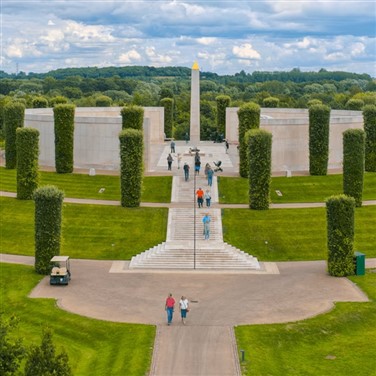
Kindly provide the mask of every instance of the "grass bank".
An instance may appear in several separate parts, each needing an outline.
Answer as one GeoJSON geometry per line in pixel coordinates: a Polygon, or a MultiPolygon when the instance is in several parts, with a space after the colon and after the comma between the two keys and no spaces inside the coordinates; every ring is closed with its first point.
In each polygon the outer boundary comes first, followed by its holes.
{"type": "MultiPolygon", "coordinates": [[[[222,222],[225,241],[257,257],[262,261],[315,260],[327,259],[326,220],[326,208],[310,208],[308,209],[277,209],[262,211],[258,211],[246,209],[227,209],[223,210],[222,222]]],[[[366,254],[366,257],[376,257],[376,210],[376,206],[360,207],[355,210],[355,249],[366,254]]]]}
{"type": "MultiPolygon", "coordinates": [[[[54,185],[65,192],[65,197],[107,200],[113,200],[120,201],[120,180],[119,176],[105,175],[100,175],[90,176],[86,174],[59,174],[52,172],[46,172],[40,171],[40,185],[54,185]]],[[[143,187],[141,200],[144,202],[170,202],[171,196],[172,176],[157,176],[155,177],[144,177],[143,182],[143,187]]],[[[16,192],[16,170],[8,170],[0,166],[0,191],[16,192]]]]}
{"type": "MultiPolygon", "coordinates": [[[[114,206],[64,204],[63,211],[61,254],[66,254],[73,258],[103,259],[116,260],[128,260],[134,255],[166,240],[167,216],[169,210],[162,208],[138,208],[130,209],[114,206]]],[[[0,198],[1,235],[0,252],[5,253],[25,255],[34,255],[34,201],[23,201],[7,198],[0,198]]]]}
{"type": "Polygon", "coordinates": [[[240,326],[235,328],[235,333],[239,349],[245,350],[245,361],[241,362],[242,372],[244,376],[256,375],[260,376],[279,375],[299,376],[318,375],[332,376],[345,375],[370,376],[376,374],[376,325],[376,274],[374,270],[369,272],[364,276],[351,277],[350,279],[365,291],[371,301],[367,303],[336,303],[335,310],[308,320],[284,324],[266,325],[240,326]]]}
{"type": "Polygon", "coordinates": [[[59,353],[63,346],[69,357],[71,367],[74,375],[81,376],[90,375],[94,376],[123,375],[136,376],[145,375],[150,368],[152,351],[155,335],[155,327],[145,325],[113,323],[86,318],[60,310],[53,299],[31,299],[26,297],[42,277],[34,272],[34,268],[26,266],[0,263],[0,284],[1,308],[5,316],[15,315],[19,320],[19,325],[13,334],[24,338],[24,345],[40,345],[42,329],[48,326],[53,332],[53,340],[59,353]]]}
{"type": "MultiPolygon", "coordinates": [[[[327,197],[335,194],[339,194],[343,192],[343,175],[328,175],[326,176],[300,176],[288,178],[286,177],[273,177],[271,183],[271,202],[276,203],[303,202],[324,202],[327,197]],[[276,192],[277,190],[283,194],[280,197],[276,192]]],[[[249,198],[248,193],[249,187],[249,183],[247,178],[240,178],[220,177],[218,185],[220,202],[232,204],[249,204],[249,198]]],[[[363,200],[376,200],[376,173],[365,173],[364,178],[364,183],[363,200]]]]}

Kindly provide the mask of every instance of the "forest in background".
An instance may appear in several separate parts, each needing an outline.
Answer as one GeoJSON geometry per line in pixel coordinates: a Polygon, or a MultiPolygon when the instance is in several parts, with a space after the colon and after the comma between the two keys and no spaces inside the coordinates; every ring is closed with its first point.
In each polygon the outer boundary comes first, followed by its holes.
{"type": "MultiPolygon", "coordinates": [[[[132,104],[143,106],[160,106],[161,99],[170,97],[174,100],[173,123],[174,135],[175,139],[182,139],[189,130],[190,96],[190,83],[191,69],[184,67],[165,67],[161,68],[136,66],[102,68],[92,67],[59,69],[45,73],[28,73],[8,74],[0,70],[0,128],[3,128],[3,113],[2,109],[7,102],[15,100],[23,102],[27,108],[39,107],[44,103],[50,108],[55,103],[63,101],[74,104],[79,107],[90,107],[121,106],[132,104]]],[[[360,110],[365,104],[376,104],[376,80],[367,74],[360,74],[345,72],[332,72],[322,69],[317,72],[302,72],[297,67],[290,71],[264,72],[260,71],[249,73],[242,71],[233,75],[220,75],[209,72],[200,72],[201,112],[201,139],[208,140],[215,134],[217,126],[217,109],[216,96],[225,95],[231,98],[230,107],[238,107],[244,103],[252,101],[257,103],[262,107],[307,108],[312,100],[321,102],[334,109],[343,109],[360,110]]]]}

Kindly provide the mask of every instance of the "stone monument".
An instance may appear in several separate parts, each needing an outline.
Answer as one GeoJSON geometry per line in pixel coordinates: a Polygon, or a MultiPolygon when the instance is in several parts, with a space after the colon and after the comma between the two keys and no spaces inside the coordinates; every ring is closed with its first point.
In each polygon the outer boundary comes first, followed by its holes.
{"type": "Polygon", "coordinates": [[[190,119],[190,142],[192,146],[197,146],[200,140],[200,73],[198,63],[194,62],[191,73],[191,96],[190,119]]]}

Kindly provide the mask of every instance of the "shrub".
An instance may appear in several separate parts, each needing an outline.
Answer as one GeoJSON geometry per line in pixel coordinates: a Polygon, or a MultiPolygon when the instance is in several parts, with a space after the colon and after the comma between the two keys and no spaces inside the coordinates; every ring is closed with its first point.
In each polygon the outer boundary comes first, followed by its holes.
{"type": "Polygon", "coordinates": [[[350,99],[346,104],[346,109],[348,110],[361,111],[364,106],[364,101],[360,99],[350,99]]]}
{"type": "Polygon", "coordinates": [[[130,105],[132,106],[127,106],[122,108],[121,112],[122,120],[122,129],[133,128],[133,129],[142,130],[143,128],[144,110],[142,107],[135,105],[130,105]]]}
{"type": "Polygon", "coordinates": [[[271,168],[271,159],[272,137],[272,133],[259,129],[253,129],[255,130],[250,130],[244,135],[248,145],[249,159],[249,205],[251,209],[264,210],[269,208],[270,196],[271,168]]]}
{"type": "Polygon", "coordinates": [[[32,107],[35,108],[47,108],[48,106],[48,100],[45,98],[40,96],[38,97],[33,98],[32,103],[32,107]]]}
{"type": "Polygon", "coordinates": [[[160,102],[161,104],[164,108],[164,132],[166,136],[166,137],[171,138],[173,137],[173,114],[174,100],[171,98],[162,98],[160,102]]]}
{"type": "Polygon", "coordinates": [[[73,159],[74,137],[74,122],[75,106],[70,104],[58,104],[53,108],[54,114],[55,147],[55,167],[57,173],[69,173],[73,172],[73,159]]]}
{"type": "Polygon", "coordinates": [[[279,107],[279,102],[280,102],[279,98],[273,97],[268,97],[264,99],[263,100],[262,102],[264,107],[269,108],[275,108],[279,107]]]}
{"type": "Polygon", "coordinates": [[[35,269],[38,274],[49,274],[51,269],[50,261],[53,256],[60,254],[61,223],[62,219],[62,205],[64,197],[64,193],[55,186],[44,186],[35,190],[33,197],[35,201],[35,269]]]}
{"type": "Polygon", "coordinates": [[[16,139],[16,129],[24,126],[24,122],[25,106],[18,102],[9,102],[4,107],[4,115],[5,137],[5,156],[6,160],[5,167],[8,169],[12,169],[16,168],[17,162],[16,139]]]}
{"type": "Polygon", "coordinates": [[[360,207],[362,204],[362,199],[364,176],[364,167],[365,145],[365,132],[360,129],[347,129],[343,134],[343,193],[354,198],[356,206],[360,207]]]}
{"type": "Polygon", "coordinates": [[[364,129],[366,137],[365,142],[365,171],[372,172],[376,172],[376,106],[372,105],[368,105],[363,108],[364,129]]]}
{"type": "Polygon", "coordinates": [[[112,101],[113,100],[109,97],[104,95],[99,95],[95,100],[95,106],[98,107],[111,107],[112,101]]]}
{"type": "Polygon", "coordinates": [[[230,106],[231,99],[229,96],[225,95],[220,95],[215,98],[216,99],[217,109],[217,130],[218,134],[222,134],[225,135],[226,121],[226,108],[230,106]]]}
{"type": "Polygon", "coordinates": [[[32,128],[18,128],[16,132],[17,160],[17,199],[32,199],[33,193],[38,187],[39,178],[38,169],[39,143],[39,131],[32,128]]]}
{"type": "Polygon", "coordinates": [[[308,107],[315,105],[321,105],[322,103],[322,101],[318,99],[312,99],[308,101],[307,104],[308,107]]]}
{"type": "Polygon", "coordinates": [[[131,129],[125,129],[119,133],[120,145],[121,173],[121,205],[124,207],[135,207],[140,206],[142,185],[143,167],[143,134],[141,130],[131,129]]]}
{"type": "Polygon", "coordinates": [[[311,175],[326,175],[327,171],[329,152],[329,134],[330,112],[330,107],[323,105],[312,105],[309,109],[309,166],[311,175]]]}
{"type": "Polygon", "coordinates": [[[239,126],[238,127],[239,153],[239,172],[241,177],[248,177],[249,168],[248,165],[248,145],[245,143],[244,136],[247,131],[251,129],[258,129],[260,126],[260,106],[255,103],[251,102],[241,106],[238,111],[239,126]]]}
{"type": "Polygon", "coordinates": [[[345,195],[331,196],[326,201],[327,231],[328,259],[328,271],[330,275],[340,277],[354,274],[353,256],[354,226],[354,220],[355,202],[354,198],[345,195]]]}

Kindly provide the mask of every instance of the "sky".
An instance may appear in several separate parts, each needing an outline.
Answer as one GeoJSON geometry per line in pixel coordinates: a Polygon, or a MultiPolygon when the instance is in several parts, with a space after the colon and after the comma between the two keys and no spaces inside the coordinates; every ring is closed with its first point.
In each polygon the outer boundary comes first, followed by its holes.
{"type": "Polygon", "coordinates": [[[331,1],[277,0],[255,0],[251,1],[233,0],[222,1],[210,0],[201,1],[125,0],[22,0],[0,0],[0,27],[1,35],[0,58],[0,69],[8,73],[26,72],[43,73],[60,68],[81,67],[131,66],[136,65],[161,67],[166,66],[177,66],[192,67],[193,62],[197,60],[201,71],[214,72],[220,74],[234,74],[243,70],[248,73],[255,71],[289,71],[294,68],[299,68],[303,71],[317,71],[322,68],[332,71],[337,70],[359,73],[367,73],[376,78],[376,0],[335,0],[331,1]]]}

